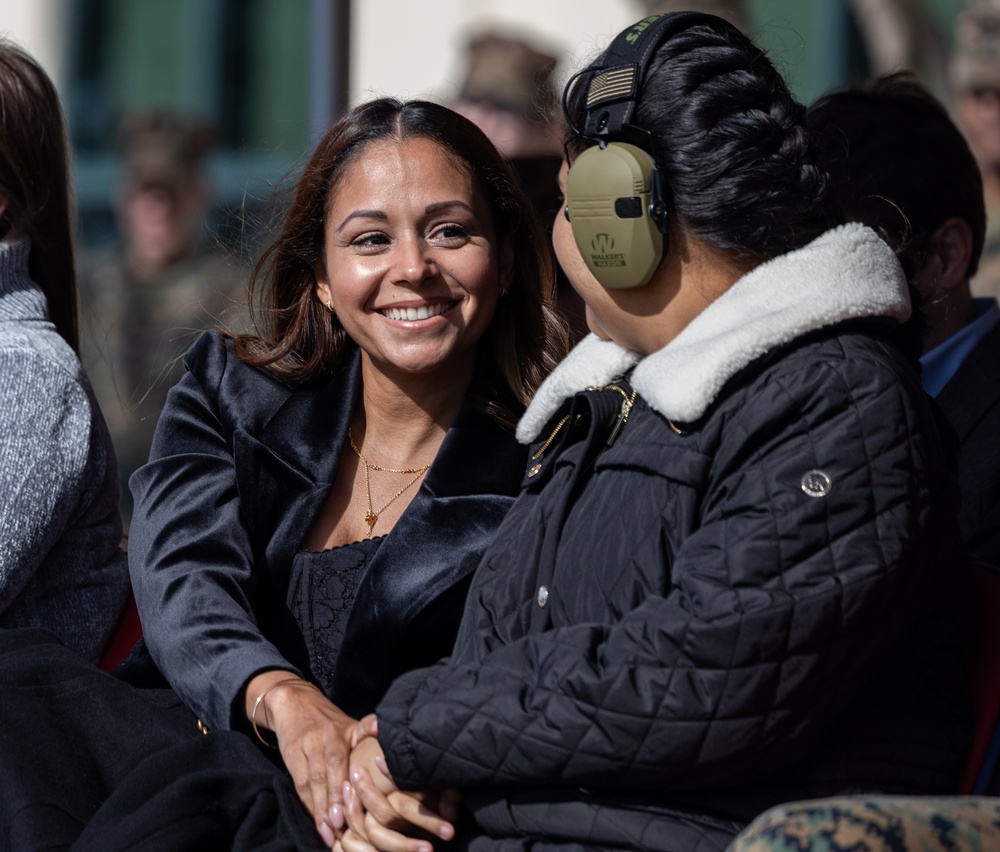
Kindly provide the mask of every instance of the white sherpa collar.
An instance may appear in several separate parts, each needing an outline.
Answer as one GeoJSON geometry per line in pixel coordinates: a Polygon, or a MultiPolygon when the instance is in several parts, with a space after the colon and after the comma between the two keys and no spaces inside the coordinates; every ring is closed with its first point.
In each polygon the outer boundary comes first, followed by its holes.
{"type": "Polygon", "coordinates": [[[756,358],[811,331],[846,320],[868,317],[891,317],[903,323],[911,313],[905,277],[891,248],[865,225],[847,223],[824,234],[802,248],[773,259],[751,270],[701,313],[668,345],[643,359],[612,342],[589,335],[576,346],[542,384],[517,427],[517,438],[524,444],[534,440],[564,400],[587,387],[604,385],[636,365],[631,377],[632,386],[659,414],[681,423],[700,419],[727,380],[756,358]]]}

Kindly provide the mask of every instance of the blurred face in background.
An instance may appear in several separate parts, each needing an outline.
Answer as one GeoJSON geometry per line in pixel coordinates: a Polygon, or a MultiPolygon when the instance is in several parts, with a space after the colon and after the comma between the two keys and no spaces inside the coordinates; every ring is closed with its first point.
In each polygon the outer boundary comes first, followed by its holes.
{"type": "Polygon", "coordinates": [[[970,147],[982,166],[988,169],[1000,170],[1000,89],[989,87],[973,87],[956,93],[955,104],[959,123],[969,143],[970,147]]]}
{"type": "Polygon", "coordinates": [[[203,195],[199,186],[194,180],[176,184],[154,183],[135,184],[127,190],[120,206],[121,227],[130,263],[141,273],[152,274],[170,266],[195,249],[200,237],[203,195]]]}

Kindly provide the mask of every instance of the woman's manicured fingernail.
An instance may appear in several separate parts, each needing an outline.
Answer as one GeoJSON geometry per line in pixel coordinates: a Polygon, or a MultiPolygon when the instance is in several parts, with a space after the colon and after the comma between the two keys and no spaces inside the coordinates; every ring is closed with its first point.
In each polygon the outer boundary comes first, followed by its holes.
{"type": "Polygon", "coordinates": [[[349,771],[350,777],[352,781],[356,783],[360,782],[361,778],[360,773],[357,767],[351,764],[349,771]]]}
{"type": "Polygon", "coordinates": [[[354,791],[349,781],[345,781],[343,785],[343,797],[346,806],[352,803],[354,799],[354,791]]]}
{"type": "Polygon", "coordinates": [[[325,821],[319,825],[319,831],[322,841],[327,847],[332,848],[336,842],[336,836],[334,830],[325,821]]]}
{"type": "Polygon", "coordinates": [[[334,830],[338,830],[343,827],[345,820],[343,810],[340,804],[335,804],[331,806],[328,817],[328,821],[334,830]]]}

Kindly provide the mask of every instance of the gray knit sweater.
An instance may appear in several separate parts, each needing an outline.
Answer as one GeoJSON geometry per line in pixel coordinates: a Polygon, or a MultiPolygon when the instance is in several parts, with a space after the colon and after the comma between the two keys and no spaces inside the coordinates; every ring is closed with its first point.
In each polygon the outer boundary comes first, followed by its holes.
{"type": "Polygon", "coordinates": [[[69,647],[91,661],[97,661],[121,613],[128,591],[127,561],[120,546],[119,486],[114,452],[106,425],[77,357],[49,321],[46,297],[28,275],[29,240],[23,239],[12,244],[0,243],[0,627],[35,626],[52,629],[69,647]]]}

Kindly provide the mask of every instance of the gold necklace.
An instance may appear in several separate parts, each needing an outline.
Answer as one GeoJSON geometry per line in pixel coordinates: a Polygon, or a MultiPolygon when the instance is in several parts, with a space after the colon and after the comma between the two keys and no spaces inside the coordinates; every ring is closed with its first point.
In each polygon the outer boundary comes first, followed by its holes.
{"type": "Polygon", "coordinates": [[[383,467],[368,461],[355,444],[350,427],[348,433],[350,446],[364,466],[368,509],[365,518],[368,528],[366,538],[371,538],[374,527],[381,513],[415,483],[430,468],[430,464],[418,468],[398,469],[383,467]],[[414,474],[416,475],[399,490],[377,511],[373,509],[369,470],[401,474],[414,474]]]}

